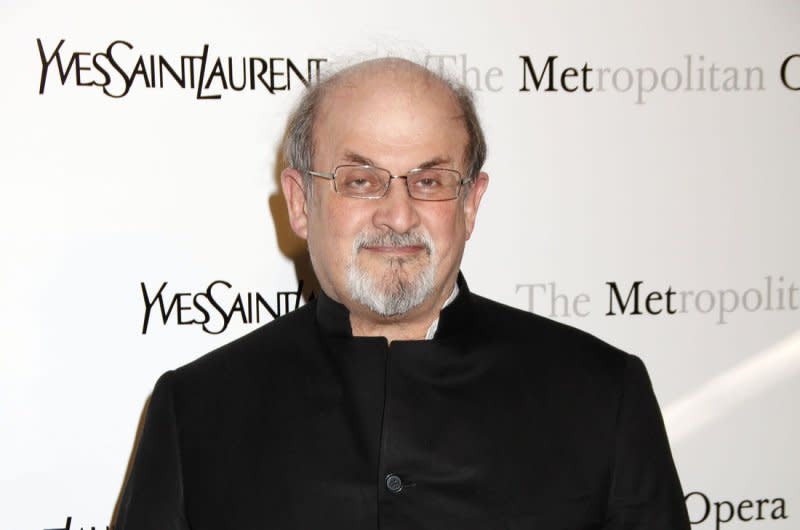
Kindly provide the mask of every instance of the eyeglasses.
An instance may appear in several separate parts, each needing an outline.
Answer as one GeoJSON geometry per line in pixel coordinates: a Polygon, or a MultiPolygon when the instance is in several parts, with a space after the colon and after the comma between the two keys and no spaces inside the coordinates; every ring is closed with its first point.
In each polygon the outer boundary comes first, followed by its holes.
{"type": "Polygon", "coordinates": [[[308,171],[310,175],[332,180],[335,192],[346,197],[366,199],[378,199],[384,197],[388,191],[391,179],[402,178],[406,179],[408,193],[414,199],[426,201],[442,201],[454,199],[458,197],[461,187],[466,181],[457,170],[442,168],[418,168],[409,170],[405,175],[392,175],[388,170],[367,165],[339,165],[331,173],[308,171]]]}

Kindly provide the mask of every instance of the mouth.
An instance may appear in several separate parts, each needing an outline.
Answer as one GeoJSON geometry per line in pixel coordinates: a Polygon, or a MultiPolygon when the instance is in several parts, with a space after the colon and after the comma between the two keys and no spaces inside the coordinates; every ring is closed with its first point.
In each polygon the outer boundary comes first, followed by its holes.
{"type": "Polygon", "coordinates": [[[365,234],[356,239],[354,246],[355,252],[359,254],[365,251],[364,255],[387,259],[391,261],[398,260],[402,262],[428,257],[432,255],[433,244],[428,235],[420,233],[403,233],[390,232],[376,235],[365,234]]]}
{"type": "Polygon", "coordinates": [[[421,245],[401,245],[397,246],[393,245],[365,245],[361,247],[361,249],[381,255],[410,256],[421,253],[428,253],[427,246],[419,244],[421,245]]]}

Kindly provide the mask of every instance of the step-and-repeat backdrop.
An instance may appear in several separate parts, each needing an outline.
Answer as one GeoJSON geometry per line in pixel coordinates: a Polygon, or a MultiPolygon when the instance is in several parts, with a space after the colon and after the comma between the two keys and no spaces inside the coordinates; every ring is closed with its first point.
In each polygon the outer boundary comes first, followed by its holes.
{"type": "Polygon", "coordinates": [[[301,242],[290,235],[276,179],[282,165],[277,151],[288,110],[307,86],[340,60],[397,53],[448,71],[475,90],[491,151],[485,168],[492,177],[462,269],[475,292],[583,329],[644,358],[661,403],[694,528],[791,530],[800,516],[800,430],[797,411],[800,379],[800,3],[794,0],[763,2],[529,2],[506,0],[460,4],[438,0],[413,0],[383,5],[358,0],[289,2],[5,1],[0,6],[0,437],[0,529],[104,528],[110,524],[145,402],[158,376],[301,305],[314,289],[301,242]]]}

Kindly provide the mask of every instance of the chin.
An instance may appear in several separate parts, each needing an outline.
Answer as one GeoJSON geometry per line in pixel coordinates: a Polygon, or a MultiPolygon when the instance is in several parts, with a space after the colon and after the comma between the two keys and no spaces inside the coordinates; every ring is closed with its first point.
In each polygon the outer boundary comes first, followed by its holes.
{"type": "Polygon", "coordinates": [[[370,310],[382,317],[388,318],[402,316],[420,305],[432,295],[437,268],[430,262],[421,266],[411,264],[419,259],[391,257],[388,264],[381,267],[363,267],[355,261],[347,269],[347,285],[352,299],[367,306],[370,310]]]}

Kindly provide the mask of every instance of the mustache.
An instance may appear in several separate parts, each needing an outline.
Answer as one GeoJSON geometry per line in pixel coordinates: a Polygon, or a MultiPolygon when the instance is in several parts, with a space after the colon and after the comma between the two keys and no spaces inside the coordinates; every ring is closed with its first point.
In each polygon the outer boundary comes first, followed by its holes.
{"type": "Polygon", "coordinates": [[[420,246],[424,247],[428,255],[432,254],[433,243],[429,235],[421,232],[414,232],[400,233],[393,231],[389,231],[376,234],[361,233],[354,241],[354,250],[357,251],[364,247],[376,247],[374,246],[387,247],[420,246]]]}

